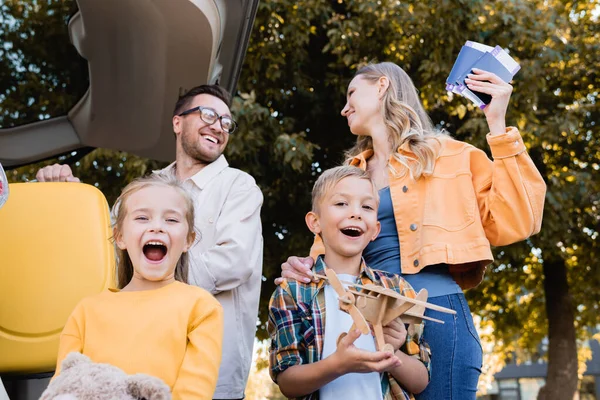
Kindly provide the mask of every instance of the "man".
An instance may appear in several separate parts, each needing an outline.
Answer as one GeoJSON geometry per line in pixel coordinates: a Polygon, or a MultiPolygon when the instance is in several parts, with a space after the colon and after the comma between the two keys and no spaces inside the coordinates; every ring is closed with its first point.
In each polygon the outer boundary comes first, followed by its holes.
{"type": "MultiPolygon", "coordinates": [[[[229,110],[230,96],[224,89],[215,85],[202,85],[192,89],[177,100],[172,121],[176,142],[176,161],[157,173],[174,174],[193,194],[196,209],[195,228],[198,233],[196,242],[189,251],[190,257],[189,283],[202,287],[212,293],[224,308],[224,330],[223,353],[217,386],[213,399],[243,399],[252,359],[252,349],[256,327],[262,271],[262,258],[263,244],[261,231],[260,210],[263,199],[262,193],[251,176],[237,169],[230,168],[223,154],[230,134],[237,128],[229,110]]],[[[69,166],[57,164],[40,169],[35,177],[40,181],[63,181],[78,182],[79,178],[74,177],[69,166]]]]}

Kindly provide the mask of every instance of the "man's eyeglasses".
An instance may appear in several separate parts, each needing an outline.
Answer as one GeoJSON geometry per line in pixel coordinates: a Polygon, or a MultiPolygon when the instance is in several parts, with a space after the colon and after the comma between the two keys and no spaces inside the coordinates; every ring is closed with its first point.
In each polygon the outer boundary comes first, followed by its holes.
{"type": "Polygon", "coordinates": [[[221,127],[225,132],[230,133],[234,132],[237,127],[237,123],[229,116],[220,116],[214,109],[206,107],[198,106],[178,114],[178,116],[182,116],[190,114],[199,111],[201,119],[206,123],[210,125],[214,124],[219,119],[221,127]]]}

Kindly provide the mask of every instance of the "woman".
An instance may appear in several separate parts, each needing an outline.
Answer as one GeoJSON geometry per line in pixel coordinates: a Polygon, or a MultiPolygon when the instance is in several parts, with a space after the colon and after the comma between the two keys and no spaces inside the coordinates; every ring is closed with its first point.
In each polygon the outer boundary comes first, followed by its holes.
{"type": "MultiPolygon", "coordinates": [[[[380,191],[381,202],[378,214],[382,227],[380,235],[364,251],[365,262],[373,268],[401,274],[416,290],[427,289],[431,303],[453,309],[458,313],[454,316],[427,310],[426,315],[444,320],[446,324],[428,323],[423,338],[430,344],[432,355],[432,377],[427,388],[417,399],[475,399],[482,362],[482,350],[463,291],[476,286],[482,281],[485,267],[493,261],[490,245],[505,245],[520,241],[540,231],[546,186],[527,152],[517,128],[505,128],[505,114],[513,87],[493,74],[475,69],[466,81],[468,88],[493,96],[490,104],[483,109],[490,131],[486,137],[495,161],[491,162],[483,151],[435,130],[420,101],[415,87],[408,75],[397,65],[388,62],[368,65],[360,69],[348,87],[347,102],[342,111],[358,143],[346,153],[346,163],[367,169],[380,191]]],[[[291,257],[282,266],[282,277],[308,280],[314,257],[323,251],[318,236],[308,258],[291,257]]]]}

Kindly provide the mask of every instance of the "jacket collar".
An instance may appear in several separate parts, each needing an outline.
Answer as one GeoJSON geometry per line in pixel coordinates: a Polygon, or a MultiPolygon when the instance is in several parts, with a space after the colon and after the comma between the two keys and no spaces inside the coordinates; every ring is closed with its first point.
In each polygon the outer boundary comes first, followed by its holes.
{"type": "Polygon", "coordinates": [[[349,165],[357,167],[361,169],[366,170],[367,166],[367,160],[372,157],[372,156],[374,152],[372,149],[367,149],[369,150],[366,150],[354,157],[350,160],[349,165]]]}
{"type": "MultiPolygon", "coordinates": [[[[349,165],[354,166],[366,170],[367,168],[367,161],[373,156],[374,152],[372,149],[368,149],[349,160],[349,165]]],[[[397,152],[405,155],[410,159],[416,158],[413,151],[410,149],[408,141],[406,141],[397,148],[397,152]]],[[[391,154],[388,161],[390,165],[394,167],[395,169],[400,168],[404,167],[394,158],[394,154],[391,154]]],[[[443,150],[445,138],[441,137],[439,143],[443,150]]]]}
{"type": "MultiPolygon", "coordinates": [[[[362,169],[366,169],[366,165],[368,160],[373,156],[374,152],[372,149],[367,149],[361,153],[351,159],[349,163],[350,165],[358,167],[362,169]]],[[[406,141],[396,149],[398,153],[404,153],[409,155],[414,154],[410,148],[408,141],[406,141]]],[[[390,160],[393,160],[393,155],[394,154],[390,155],[390,160]]]]}
{"type": "MultiPolygon", "coordinates": [[[[199,189],[203,190],[205,186],[220,174],[223,170],[229,166],[229,165],[224,155],[220,155],[216,160],[211,163],[207,165],[198,172],[189,178],[199,189]]],[[[159,172],[163,172],[168,173],[175,175],[176,173],[176,162],[173,162],[168,166],[159,172]]]]}
{"type": "MultiPolygon", "coordinates": [[[[363,170],[367,170],[367,161],[373,156],[374,152],[372,149],[368,149],[353,158],[349,161],[349,165],[357,167],[363,170]]],[[[398,163],[392,154],[387,162],[395,168],[401,168],[401,166],[397,165],[398,163]]],[[[397,150],[401,151],[402,146],[397,150]]]]}

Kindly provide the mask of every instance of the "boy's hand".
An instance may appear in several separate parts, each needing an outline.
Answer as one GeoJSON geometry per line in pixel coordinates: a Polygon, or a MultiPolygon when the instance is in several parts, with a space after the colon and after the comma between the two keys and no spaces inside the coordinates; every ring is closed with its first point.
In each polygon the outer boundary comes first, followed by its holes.
{"type": "Polygon", "coordinates": [[[398,317],[387,325],[383,327],[384,339],[385,343],[393,346],[394,352],[398,351],[404,344],[406,340],[407,336],[407,331],[405,326],[400,317],[398,317]]]}
{"type": "Polygon", "coordinates": [[[307,257],[301,258],[302,257],[290,256],[286,262],[282,264],[282,277],[275,279],[275,284],[279,285],[283,280],[283,278],[291,279],[306,283],[310,282],[313,279],[318,279],[313,276],[311,269],[314,263],[314,261],[311,257],[307,257]]]}
{"type": "Polygon", "coordinates": [[[348,373],[364,373],[377,372],[379,373],[388,371],[401,365],[401,361],[395,355],[385,352],[370,352],[356,347],[354,343],[361,334],[359,330],[355,329],[349,333],[339,341],[336,352],[331,355],[336,358],[337,364],[340,370],[340,375],[344,375],[348,373]]]}

